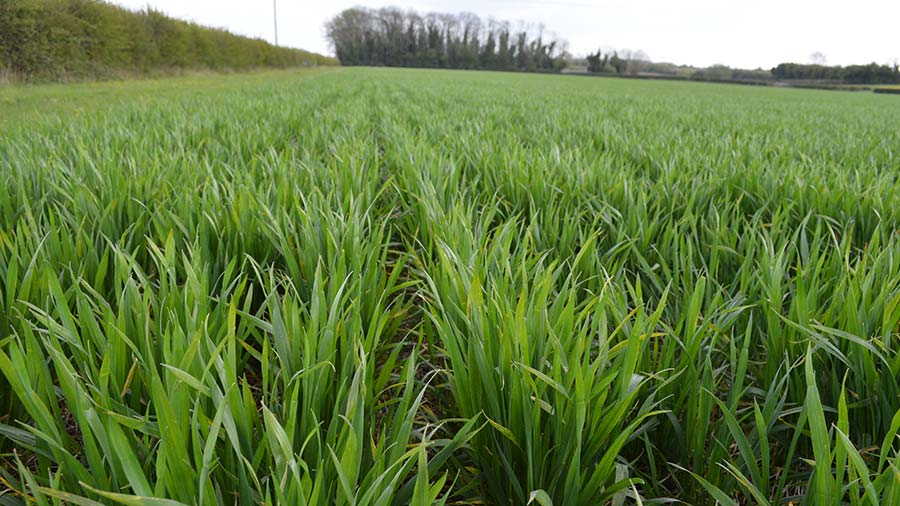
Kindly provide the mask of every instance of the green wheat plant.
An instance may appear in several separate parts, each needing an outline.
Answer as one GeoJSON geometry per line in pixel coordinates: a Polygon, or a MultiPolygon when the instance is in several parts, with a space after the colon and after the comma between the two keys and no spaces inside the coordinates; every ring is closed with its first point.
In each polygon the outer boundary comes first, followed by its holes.
{"type": "Polygon", "coordinates": [[[886,95],[503,73],[354,68],[0,90],[0,475],[0,505],[70,504],[547,505],[880,505],[900,502],[900,189],[899,102],[886,95]]]}

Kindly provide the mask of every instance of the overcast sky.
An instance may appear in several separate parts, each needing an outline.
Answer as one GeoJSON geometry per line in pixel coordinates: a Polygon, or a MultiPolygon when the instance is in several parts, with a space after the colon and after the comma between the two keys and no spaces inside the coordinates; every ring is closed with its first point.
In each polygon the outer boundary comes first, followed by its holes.
{"type": "MultiPolygon", "coordinates": [[[[643,50],[654,61],[666,61],[703,66],[719,63],[746,68],[769,68],[784,61],[809,62],[811,53],[822,52],[830,64],[887,63],[900,58],[900,0],[759,0],[753,1],[715,0],[356,0],[278,0],[279,42],[284,45],[330,54],[322,27],[325,21],[343,9],[358,5],[377,7],[391,5],[426,12],[473,12],[484,18],[542,24],[568,42],[572,54],[583,55],[599,46],[643,50]]],[[[118,4],[137,9],[149,5],[172,16],[226,29],[235,33],[274,40],[272,0],[112,0],[118,4]]]]}

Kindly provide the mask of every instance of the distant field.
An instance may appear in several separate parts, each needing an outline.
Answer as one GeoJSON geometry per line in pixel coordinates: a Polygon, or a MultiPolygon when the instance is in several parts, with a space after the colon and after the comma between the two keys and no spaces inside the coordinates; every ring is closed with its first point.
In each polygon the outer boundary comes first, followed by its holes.
{"type": "Polygon", "coordinates": [[[0,504],[126,504],[545,505],[662,504],[669,498],[697,505],[900,504],[900,184],[900,101],[891,96],[694,83],[477,72],[350,68],[83,85],[0,88],[0,385],[0,504]]]}

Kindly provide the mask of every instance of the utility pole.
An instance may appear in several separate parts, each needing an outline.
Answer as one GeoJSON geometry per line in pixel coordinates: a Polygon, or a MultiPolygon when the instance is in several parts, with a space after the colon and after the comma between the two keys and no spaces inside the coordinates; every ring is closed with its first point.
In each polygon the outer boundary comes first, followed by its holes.
{"type": "Polygon", "coordinates": [[[278,34],[277,11],[277,0],[273,0],[273,5],[274,23],[275,45],[278,46],[278,34]]]}

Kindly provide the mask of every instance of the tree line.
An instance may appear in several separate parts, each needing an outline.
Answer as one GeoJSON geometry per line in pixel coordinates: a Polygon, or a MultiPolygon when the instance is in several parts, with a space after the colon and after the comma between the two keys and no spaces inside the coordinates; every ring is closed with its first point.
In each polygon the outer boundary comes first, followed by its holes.
{"type": "Polygon", "coordinates": [[[344,10],[326,23],[326,34],[341,65],[353,65],[440,68],[558,72],[565,68],[568,44],[540,28],[520,27],[514,30],[508,22],[484,21],[472,13],[450,14],[429,13],[422,14],[393,7],[374,9],[356,7],[344,10]]]}
{"type": "Polygon", "coordinates": [[[900,84],[900,67],[896,63],[892,66],[871,63],[867,65],[831,66],[812,64],[782,63],[772,69],[772,74],[775,79],[792,80],[803,80],[832,81],[849,84],[900,84]]]}
{"type": "Polygon", "coordinates": [[[653,63],[643,51],[620,50],[609,50],[605,51],[601,50],[588,54],[584,59],[573,59],[575,66],[585,68],[588,73],[602,73],[653,76],[662,76],[686,79],[716,81],[733,81],[763,83],[770,81],[813,81],[825,84],[900,84],[900,65],[881,65],[873,63],[867,65],[829,66],[822,64],[808,64],[782,63],[770,70],[733,68],[723,65],[714,65],[703,68],[667,63],[653,63]]]}
{"type": "Polygon", "coordinates": [[[336,60],[311,52],[274,46],[260,39],[253,39],[171,18],[151,9],[136,12],[95,0],[0,0],[0,71],[6,70],[30,80],[109,77],[121,72],[144,73],[168,69],[200,68],[205,69],[245,69],[257,67],[277,67],[337,64],[336,60]]]}

